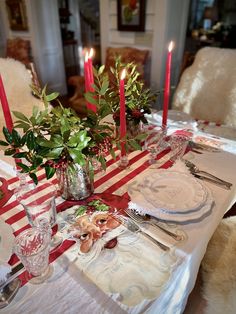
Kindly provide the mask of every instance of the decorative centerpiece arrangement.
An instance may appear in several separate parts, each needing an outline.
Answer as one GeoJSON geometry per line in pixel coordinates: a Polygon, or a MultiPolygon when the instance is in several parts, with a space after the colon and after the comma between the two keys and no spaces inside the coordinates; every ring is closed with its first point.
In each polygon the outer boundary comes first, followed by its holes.
{"type": "MultiPolygon", "coordinates": [[[[103,111],[100,107],[95,114],[92,110],[86,118],[80,119],[72,109],[63,107],[57,99],[59,93],[53,93],[46,96],[46,89],[40,90],[34,88],[32,92],[44,102],[45,108],[42,112],[34,107],[32,117],[26,117],[23,113],[14,111],[13,113],[18,119],[11,130],[5,127],[3,129],[3,133],[5,137],[5,141],[0,140],[0,145],[5,147],[5,155],[12,156],[16,159],[17,165],[23,173],[28,173],[36,184],[38,183],[37,173],[39,169],[45,168],[46,178],[50,179],[56,172],[63,198],[70,199],[81,199],[90,195],[93,190],[93,159],[97,159],[105,170],[106,166],[106,155],[109,153],[115,158],[113,147],[119,146],[119,137],[114,136],[114,130],[108,125],[100,124],[102,117],[104,117],[103,111]],[[51,101],[57,101],[59,105],[52,107],[50,104],[51,101]],[[16,130],[21,128],[21,132],[16,130]]],[[[139,141],[144,138],[144,134],[139,134],[136,138],[126,139],[126,149],[140,149],[139,141]]]]}
{"type": "Polygon", "coordinates": [[[12,156],[16,159],[16,163],[23,173],[27,173],[37,185],[38,181],[37,175],[38,170],[44,168],[48,180],[56,173],[62,195],[65,199],[82,199],[90,195],[93,190],[93,170],[94,160],[99,162],[104,170],[106,166],[106,157],[109,153],[115,158],[114,146],[121,150],[121,164],[123,159],[127,167],[127,152],[141,149],[140,143],[147,136],[141,132],[139,128],[140,123],[147,123],[144,113],[151,113],[151,106],[157,95],[146,88],[134,63],[123,64],[117,57],[114,68],[110,68],[109,75],[105,70],[105,66],[101,66],[97,71],[92,65],[91,52],[85,56],[85,83],[87,107],[88,111],[87,117],[81,118],[70,108],[63,107],[57,98],[60,94],[56,93],[46,94],[46,87],[42,90],[38,87],[32,86],[32,93],[44,103],[45,109],[40,111],[34,107],[32,117],[27,117],[21,112],[12,112],[18,119],[13,125],[2,81],[0,85],[0,95],[7,127],[3,127],[4,141],[0,140],[0,145],[5,147],[5,155],[12,156]],[[103,122],[104,118],[111,114],[116,125],[116,133],[112,126],[103,122]],[[50,105],[53,100],[53,107],[50,105]]]}
{"type": "Polygon", "coordinates": [[[120,96],[121,78],[120,76],[123,69],[126,70],[124,89],[125,97],[125,115],[128,133],[131,137],[137,135],[139,132],[140,121],[146,125],[147,121],[144,114],[151,114],[151,106],[155,101],[158,94],[153,92],[148,88],[146,88],[144,82],[139,78],[140,74],[137,70],[137,66],[133,63],[123,64],[118,56],[115,63],[115,68],[111,67],[108,75],[104,65],[97,70],[95,68],[93,72],[94,78],[93,90],[86,93],[86,98],[89,103],[96,105],[100,115],[104,117],[112,113],[116,126],[120,127],[120,115],[121,101],[120,96]]]}

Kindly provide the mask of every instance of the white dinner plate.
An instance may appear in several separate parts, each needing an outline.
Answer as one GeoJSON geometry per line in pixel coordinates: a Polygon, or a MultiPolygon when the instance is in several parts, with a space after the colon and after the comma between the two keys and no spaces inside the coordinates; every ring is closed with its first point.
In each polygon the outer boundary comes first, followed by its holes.
{"type": "Polygon", "coordinates": [[[207,196],[207,192],[203,185],[192,176],[192,175],[176,171],[168,170],[159,170],[137,181],[133,184],[129,186],[128,191],[132,203],[140,204],[140,194],[142,194],[144,200],[160,211],[173,215],[180,214],[187,214],[199,210],[201,206],[205,203],[207,196]]]}
{"type": "Polygon", "coordinates": [[[150,206],[145,209],[140,210],[140,208],[137,208],[136,205],[131,202],[129,204],[129,208],[136,212],[137,212],[142,215],[148,214],[159,219],[160,221],[185,225],[186,224],[196,223],[202,220],[211,214],[214,203],[214,202],[211,196],[206,202],[198,211],[192,212],[187,215],[178,214],[174,215],[162,212],[157,209],[151,208],[150,206]]]}
{"type": "MultiPolygon", "coordinates": [[[[197,122],[189,115],[188,114],[181,111],[173,110],[169,110],[168,113],[167,125],[170,126],[180,125],[184,127],[189,126],[195,127],[197,126],[197,122]]],[[[154,111],[150,114],[145,114],[146,119],[147,119],[149,124],[160,125],[161,125],[162,121],[162,119],[163,111],[160,111],[156,112],[154,111]]]]}
{"type": "Polygon", "coordinates": [[[10,258],[12,254],[13,245],[14,241],[14,237],[12,229],[10,225],[6,223],[1,219],[0,220],[0,261],[3,262],[7,262],[10,258]]]}
{"type": "Polygon", "coordinates": [[[150,203],[149,203],[145,200],[143,196],[143,204],[145,204],[145,207],[139,205],[142,203],[137,204],[132,202],[133,201],[129,202],[128,208],[138,213],[141,215],[143,215],[147,214],[157,218],[161,221],[166,222],[185,225],[186,224],[190,224],[199,222],[211,214],[213,206],[214,206],[214,201],[211,192],[208,188],[206,188],[207,194],[207,199],[205,203],[196,211],[190,212],[189,213],[185,215],[176,213],[175,215],[163,211],[156,208],[150,203]]]}

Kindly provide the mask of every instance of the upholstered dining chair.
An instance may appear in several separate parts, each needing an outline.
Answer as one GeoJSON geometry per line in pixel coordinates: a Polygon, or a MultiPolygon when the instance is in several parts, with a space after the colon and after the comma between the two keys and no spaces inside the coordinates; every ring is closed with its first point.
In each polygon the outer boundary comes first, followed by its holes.
{"type": "Polygon", "coordinates": [[[6,50],[6,57],[14,59],[19,61],[27,66],[32,62],[31,49],[30,45],[30,41],[26,39],[23,39],[18,37],[16,38],[7,39],[6,50]]]}
{"type": "MultiPolygon", "coordinates": [[[[105,68],[109,76],[110,70],[109,72],[110,67],[114,67],[115,59],[120,55],[122,63],[128,63],[133,62],[137,65],[137,69],[140,74],[140,79],[144,80],[147,86],[149,83],[148,69],[149,63],[149,50],[141,50],[136,48],[130,47],[108,47],[106,50],[105,68]]],[[[84,96],[85,89],[84,88],[84,77],[76,75],[77,76],[72,76],[68,78],[68,85],[74,88],[74,92],[73,96],[69,100],[69,105],[79,114],[86,114],[87,109],[86,108],[86,102],[84,96]]]]}
{"type": "Polygon", "coordinates": [[[190,114],[194,119],[205,120],[222,124],[225,124],[229,126],[236,127],[236,50],[210,47],[206,47],[199,50],[196,55],[193,63],[190,67],[186,68],[181,77],[173,97],[172,108],[190,114]]]}
{"type": "MultiPolygon", "coordinates": [[[[41,101],[33,96],[31,90],[30,86],[32,83],[32,78],[29,72],[26,68],[24,64],[16,60],[9,58],[0,58],[0,71],[2,78],[6,94],[10,109],[10,111],[19,111],[23,113],[28,117],[32,115],[32,110],[34,106],[38,106],[39,108],[43,108],[43,105],[41,101]]],[[[0,105],[0,137],[2,134],[2,129],[5,124],[4,118],[2,110],[0,105]]],[[[12,115],[13,120],[17,119],[12,115]]]]}
{"type": "Polygon", "coordinates": [[[5,58],[10,58],[21,62],[22,63],[23,63],[30,73],[32,78],[33,83],[38,86],[40,85],[39,80],[31,52],[31,47],[30,42],[29,40],[18,37],[15,38],[7,39],[6,52],[5,56],[7,57],[5,58]]]}
{"type": "Polygon", "coordinates": [[[215,313],[213,314],[221,313],[234,314],[236,311],[236,302],[235,298],[236,290],[236,269],[235,265],[236,259],[236,216],[232,216],[223,219],[216,230],[208,245],[207,250],[201,264],[202,286],[202,296],[207,301],[206,304],[205,313],[215,313]]]}
{"type": "MultiPolygon", "coordinates": [[[[32,77],[30,73],[26,68],[24,64],[16,60],[9,58],[0,58],[0,71],[10,109],[10,111],[19,111],[28,117],[32,115],[33,106],[37,106],[39,109],[43,109],[44,107],[43,103],[38,99],[34,97],[31,91],[30,84],[32,84],[32,77]]],[[[0,158],[1,162],[5,162],[4,166],[9,167],[9,163],[13,168],[14,164],[14,159],[4,155],[3,151],[0,149],[0,158]]],[[[0,139],[4,140],[4,137],[2,133],[3,127],[6,125],[3,113],[1,103],[0,106],[0,139]]],[[[15,121],[17,118],[12,114],[13,121],[15,121]]]]}

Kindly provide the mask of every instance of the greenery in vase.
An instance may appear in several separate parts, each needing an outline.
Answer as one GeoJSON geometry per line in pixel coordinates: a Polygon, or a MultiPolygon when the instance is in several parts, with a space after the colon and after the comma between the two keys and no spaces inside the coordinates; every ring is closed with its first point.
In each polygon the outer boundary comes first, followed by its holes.
{"type": "Polygon", "coordinates": [[[145,114],[151,114],[151,106],[156,100],[158,93],[153,92],[148,88],[146,88],[144,82],[139,79],[140,74],[137,70],[137,66],[133,63],[123,64],[118,57],[115,62],[115,67],[110,69],[110,74],[109,76],[105,70],[105,65],[101,66],[98,70],[94,69],[94,91],[86,93],[86,99],[90,102],[96,105],[101,116],[105,116],[111,113],[116,124],[119,127],[120,119],[120,97],[119,92],[120,80],[120,76],[122,69],[126,68],[125,89],[126,113],[126,118],[127,122],[131,121],[137,125],[142,121],[143,123],[147,123],[145,116],[145,114]]]}
{"type": "MultiPolygon", "coordinates": [[[[21,168],[23,173],[28,173],[37,185],[38,180],[37,175],[37,171],[44,167],[47,179],[51,178],[55,173],[57,168],[67,167],[76,163],[83,166],[88,162],[92,169],[92,158],[97,159],[105,170],[106,162],[105,156],[109,153],[115,158],[115,154],[113,148],[116,144],[119,148],[119,139],[114,137],[114,131],[109,125],[100,124],[102,116],[100,109],[97,114],[90,112],[87,118],[80,119],[72,109],[63,107],[57,98],[59,93],[46,94],[46,87],[42,91],[32,87],[34,94],[38,96],[44,103],[45,109],[41,111],[37,108],[33,108],[33,112],[31,117],[26,117],[23,113],[15,111],[13,113],[18,120],[14,124],[12,131],[3,126],[3,133],[6,141],[0,140],[0,145],[5,148],[5,155],[12,156],[17,159],[20,159],[17,164],[21,168]],[[53,107],[50,104],[51,100],[59,104],[53,107]]],[[[142,134],[135,139],[127,139],[126,148],[140,149],[139,141],[143,139],[142,134]]]]}

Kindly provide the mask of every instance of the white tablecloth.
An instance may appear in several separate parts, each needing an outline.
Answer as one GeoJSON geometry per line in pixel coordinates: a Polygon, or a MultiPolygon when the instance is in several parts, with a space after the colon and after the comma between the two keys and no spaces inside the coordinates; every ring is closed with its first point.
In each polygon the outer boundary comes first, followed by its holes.
{"type": "MultiPolygon", "coordinates": [[[[191,152],[185,157],[192,159],[199,167],[208,171],[224,179],[233,183],[233,188],[229,191],[212,184],[203,182],[212,192],[215,203],[211,214],[200,222],[180,226],[187,233],[188,239],[176,248],[179,255],[183,257],[184,262],[180,264],[167,284],[165,289],[157,299],[149,303],[141,312],[150,313],[181,313],[184,309],[189,295],[194,286],[199,267],[207,247],[208,242],[224,214],[236,200],[236,173],[235,169],[236,161],[236,155],[226,152],[195,154],[191,152]]],[[[82,274],[80,270],[76,267],[74,262],[69,260],[72,247],[64,254],[53,263],[54,269],[53,276],[44,284],[37,286],[28,283],[22,287],[15,298],[9,306],[2,310],[2,313],[62,313],[66,314],[79,313],[124,313],[118,304],[99,289],[82,274]]],[[[123,175],[119,173],[111,178],[109,182],[105,182],[98,187],[95,191],[100,192],[104,191],[110,184],[118,181],[123,175]]],[[[118,188],[114,193],[122,196],[127,189],[127,183],[118,188]]],[[[141,161],[139,160],[133,164],[130,171],[140,165],[141,161]]],[[[167,154],[159,163],[165,162],[169,157],[167,154]]],[[[108,174],[116,165],[113,165],[107,169],[108,174]]],[[[135,156],[136,153],[132,153],[131,157],[135,156]]],[[[135,313],[132,309],[130,312],[135,313]]]]}

